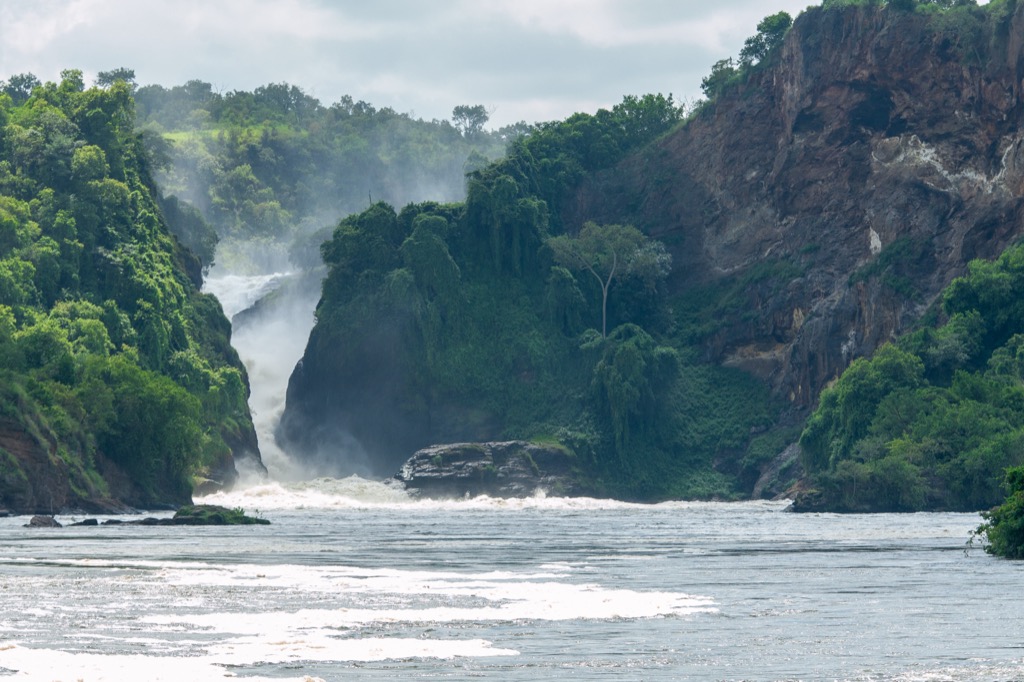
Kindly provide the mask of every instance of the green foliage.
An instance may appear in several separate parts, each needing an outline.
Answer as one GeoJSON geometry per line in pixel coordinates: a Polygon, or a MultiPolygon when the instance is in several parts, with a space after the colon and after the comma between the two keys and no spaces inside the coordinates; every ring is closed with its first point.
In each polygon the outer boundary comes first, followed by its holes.
{"type": "Polygon", "coordinates": [[[559,264],[573,270],[589,272],[596,279],[602,295],[602,336],[607,336],[607,308],[609,291],[614,279],[637,278],[649,290],[655,290],[659,282],[667,276],[671,266],[671,258],[661,243],[647,238],[633,226],[613,225],[600,226],[589,221],[581,229],[577,236],[562,235],[548,239],[546,244],[559,264]]]}
{"type": "Polygon", "coordinates": [[[988,553],[1010,559],[1024,559],[1024,467],[1007,469],[1005,480],[1008,497],[1002,504],[988,512],[983,513],[984,523],[974,532],[984,538],[984,549],[988,553]]]}
{"type": "Polygon", "coordinates": [[[752,296],[767,300],[794,279],[803,275],[800,266],[788,260],[763,260],[756,263],[739,275],[724,277],[709,285],[691,289],[672,303],[676,316],[676,336],[682,341],[689,344],[700,343],[710,336],[721,331],[730,320],[744,319],[744,310],[748,316],[754,304],[752,296]]]}
{"type": "Polygon", "coordinates": [[[783,11],[767,16],[758,23],[756,35],[746,38],[737,61],[730,57],[716,62],[712,66],[711,73],[702,79],[701,88],[708,101],[714,101],[726,89],[743,81],[755,65],[763,63],[781,44],[793,21],[788,13],[783,11]]]}
{"type": "Polygon", "coordinates": [[[657,346],[653,338],[636,325],[622,325],[616,329],[606,343],[601,357],[594,369],[593,387],[597,394],[597,404],[602,415],[610,424],[613,430],[615,451],[624,467],[628,468],[631,434],[642,433],[651,427],[651,422],[658,413],[657,406],[667,389],[672,386],[678,374],[678,355],[674,349],[657,346]]]}
{"type": "Polygon", "coordinates": [[[627,96],[610,110],[602,109],[594,114],[577,113],[563,121],[539,124],[527,134],[516,139],[509,145],[506,158],[472,175],[469,181],[467,207],[473,222],[482,226],[490,222],[484,217],[478,217],[476,198],[487,192],[498,192],[498,204],[504,206],[504,197],[513,193],[524,200],[543,203],[546,216],[545,222],[549,235],[557,235],[566,231],[561,223],[564,205],[570,198],[570,192],[588,174],[611,166],[633,151],[637,150],[666,133],[683,120],[683,107],[678,106],[671,95],[648,94],[641,97],[627,96]],[[500,177],[509,179],[498,183],[500,177]]]}
{"type": "Polygon", "coordinates": [[[454,108],[452,114],[452,120],[454,125],[464,137],[471,137],[480,135],[483,131],[483,127],[487,122],[489,118],[489,114],[483,105],[459,105],[454,108]]]}
{"type": "Polygon", "coordinates": [[[702,79],[701,88],[704,94],[709,100],[715,98],[730,84],[737,81],[741,71],[738,69],[734,60],[730,57],[716,62],[712,67],[711,73],[702,79]]]}
{"type": "Polygon", "coordinates": [[[747,38],[740,52],[739,59],[740,65],[745,66],[764,61],[771,52],[780,45],[786,33],[792,25],[792,17],[787,13],[782,11],[775,14],[767,16],[758,23],[757,32],[754,36],[747,38]]]}
{"type": "Polygon", "coordinates": [[[175,525],[268,525],[271,522],[258,516],[249,516],[240,508],[228,508],[216,505],[184,505],[177,510],[171,522],[175,525]]]}
{"type": "Polygon", "coordinates": [[[383,203],[342,221],[321,251],[328,270],[306,361],[333,388],[333,404],[343,406],[340,418],[363,445],[386,455],[393,450],[397,465],[411,449],[433,442],[509,438],[556,438],[577,455],[582,475],[596,492],[637,499],[659,499],[676,494],[734,497],[734,479],[711,471],[711,460],[724,452],[743,451],[752,427],[767,421],[767,389],[741,373],[684,363],[681,352],[653,332],[667,309],[660,283],[670,267],[665,249],[630,226],[586,224],[576,237],[548,237],[545,204],[527,193],[513,177],[490,169],[474,179],[466,205],[412,205],[399,214],[383,203]],[[608,294],[607,335],[585,327],[603,293],[608,294]],[[396,433],[395,423],[407,424],[411,433],[396,433]],[[367,391],[376,396],[372,409],[365,407],[367,391]]]}
{"type": "Polygon", "coordinates": [[[95,462],[100,455],[118,464],[138,488],[137,505],[188,499],[192,475],[213,463],[217,452],[224,453],[224,424],[249,423],[243,374],[228,341],[229,328],[220,311],[196,291],[196,273],[187,271],[190,258],[167,232],[146,163],[148,157],[133,126],[135,115],[128,70],[109,72],[102,88],[86,88],[80,71],[68,70],[58,85],[16,76],[6,83],[0,139],[0,363],[11,397],[3,409],[49,451],[60,453],[71,473],[73,490],[84,497],[105,493],[95,462]]]}
{"type": "Polygon", "coordinates": [[[873,358],[855,360],[834,386],[824,392],[801,437],[805,466],[833,508],[846,511],[944,509],[975,510],[990,507],[1001,499],[1000,485],[1005,469],[1024,463],[1024,379],[1020,364],[1024,318],[1019,303],[1024,291],[1024,247],[1014,246],[993,262],[972,261],[967,275],[952,282],[943,295],[943,308],[948,320],[937,328],[926,327],[878,351],[873,358]]]}
{"type": "MultiPolygon", "coordinates": [[[[232,258],[231,266],[264,270],[284,267],[283,258],[317,255],[312,249],[292,247],[267,256],[267,249],[246,250],[245,245],[255,238],[300,246],[327,221],[360,211],[380,199],[396,206],[426,198],[453,200],[464,198],[466,166],[478,167],[503,154],[506,145],[529,128],[524,123],[494,131],[483,130],[489,116],[482,105],[455,107],[452,121],[421,121],[387,108],[379,109],[347,96],[327,107],[291,84],[269,84],[248,92],[215,93],[207,82],[192,81],[178,87],[145,86],[136,91],[140,124],[150,132],[145,138],[154,158],[161,158],[158,180],[166,193],[193,204],[221,240],[223,258],[232,258]]],[[[172,228],[186,244],[191,239],[172,222],[172,228]]]]}

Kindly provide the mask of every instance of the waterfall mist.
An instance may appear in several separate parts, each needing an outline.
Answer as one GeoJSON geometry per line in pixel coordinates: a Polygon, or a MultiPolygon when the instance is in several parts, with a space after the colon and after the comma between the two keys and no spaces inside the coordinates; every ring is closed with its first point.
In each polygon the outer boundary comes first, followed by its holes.
{"type": "MultiPolygon", "coordinates": [[[[322,268],[286,270],[262,274],[234,274],[225,266],[213,266],[206,279],[203,290],[216,296],[232,324],[232,342],[248,372],[251,393],[249,403],[263,461],[272,479],[280,481],[303,480],[311,474],[294,461],[275,443],[274,430],[284,408],[289,375],[302,355],[314,322],[314,310],[319,299],[322,268]]],[[[243,462],[239,462],[240,485],[251,484],[263,479],[260,472],[246,470],[243,462]]]]}

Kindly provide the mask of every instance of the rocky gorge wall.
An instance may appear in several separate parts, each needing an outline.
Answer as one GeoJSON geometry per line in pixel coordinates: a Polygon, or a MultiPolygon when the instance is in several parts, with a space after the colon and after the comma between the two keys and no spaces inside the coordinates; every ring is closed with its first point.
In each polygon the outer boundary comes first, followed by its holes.
{"type": "Polygon", "coordinates": [[[725,91],[685,126],[615,168],[587,179],[580,187],[564,221],[630,222],[665,242],[674,256],[673,287],[684,301],[730,281],[742,289],[740,300],[703,341],[708,359],[754,372],[799,409],[812,407],[820,391],[851,362],[908,329],[928,311],[941,290],[975,258],[992,258],[1022,235],[1021,200],[1024,184],[1021,86],[1024,75],[1024,9],[1002,2],[1000,8],[966,8],[941,14],[907,13],[880,7],[810,8],[798,18],[772,63],[756,67],[745,82],[725,91]]]}

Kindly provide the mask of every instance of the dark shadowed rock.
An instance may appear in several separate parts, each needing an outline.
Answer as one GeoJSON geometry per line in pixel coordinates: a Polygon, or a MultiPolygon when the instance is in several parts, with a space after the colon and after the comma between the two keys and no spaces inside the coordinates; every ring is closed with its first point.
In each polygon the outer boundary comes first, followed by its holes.
{"type": "Polygon", "coordinates": [[[486,495],[493,497],[520,498],[534,495],[538,490],[554,495],[576,495],[582,492],[574,474],[574,456],[562,446],[518,441],[509,442],[465,443],[434,446],[417,451],[392,479],[403,484],[408,491],[425,497],[440,498],[486,495]]]}
{"type": "Polygon", "coordinates": [[[28,523],[23,527],[36,528],[59,528],[63,525],[57,521],[53,516],[47,516],[37,515],[32,517],[28,523]]]}

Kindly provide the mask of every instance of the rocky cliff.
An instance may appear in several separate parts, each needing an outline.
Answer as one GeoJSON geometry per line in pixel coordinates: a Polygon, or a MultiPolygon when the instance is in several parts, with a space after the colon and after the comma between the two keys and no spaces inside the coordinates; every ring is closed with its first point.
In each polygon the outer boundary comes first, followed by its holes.
{"type": "Polygon", "coordinates": [[[873,4],[808,9],[762,63],[745,68],[687,121],[658,137],[643,137],[645,117],[600,112],[542,126],[510,148],[509,157],[471,176],[465,205],[408,207],[399,214],[381,205],[341,222],[323,251],[329,270],[310,343],[291,380],[279,437],[310,463],[330,471],[393,471],[409,452],[433,443],[516,438],[556,439],[580,454],[581,467],[605,494],[640,499],[774,494],[800,475],[794,443],[820,392],[852,362],[941,310],[935,304],[941,290],[975,258],[993,258],[1020,237],[1023,182],[1021,81],[1024,74],[1024,10],[1002,0],[986,6],[908,11],[873,4]],[[600,225],[631,223],[666,245],[673,259],[667,286],[617,280],[608,295],[609,333],[602,335],[602,292],[585,268],[559,267],[551,237],[574,238],[588,220],[600,225]]]}
{"type": "Polygon", "coordinates": [[[809,9],[796,20],[779,54],[702,109],[689,124],[614,168],[585,180],[563,219],[568,225],[588,220],[633,223],[669,244],[674,258],[674,287],[684,300],[731,286],[736,299],[704,340],[708,359],[754,372],[798,408],[812,407],[821,389],[851,362],[911,327],[929,308],[942,288],[974,258],[992,258],[1020,237],[1024,163],[1021,126],[1024,67],[1024,7],[1013,9],[1015,2],[987,8],[960,8],[944,13],[916,13],[871,6],[809,9]]]}

